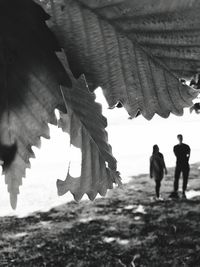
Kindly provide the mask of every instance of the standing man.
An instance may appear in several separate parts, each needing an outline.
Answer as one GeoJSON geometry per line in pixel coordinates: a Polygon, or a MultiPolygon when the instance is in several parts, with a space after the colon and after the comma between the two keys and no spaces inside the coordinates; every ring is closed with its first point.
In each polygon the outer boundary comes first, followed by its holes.
{"type": "Polygon", "coordinates": [[[180,133],[177,137],[179,144],[175,145],[173,150],[176,157],[176,163],[174,179],[174,192],[172,192],[171,197],[178,198],[178,191],[180,174],[182,173],[183,180],[182,195],[183,198],[186,198],[185,192],[187,188],[188,179],[190,167],[189,165],[190,151],[191,151],[189,146],[188,145],[183,143],[183,137],[180,133]]]}

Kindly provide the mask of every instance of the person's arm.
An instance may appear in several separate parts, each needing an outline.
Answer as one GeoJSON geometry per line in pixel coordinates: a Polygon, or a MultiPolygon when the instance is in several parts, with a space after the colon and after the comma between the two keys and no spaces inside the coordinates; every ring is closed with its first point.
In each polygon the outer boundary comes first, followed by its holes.
{"type": "Polygon", "coordinates": [[[150,178],[153,178],[153,170],[152,157],[150,157],[150,178]]]}
{"type": "Polygon", "coordinates": [[[188,151],[187,156],[189,162],[191,151],[190,147],[188,145],[188,151]]]}
{"type": "Polygon", "coordinates": [[[167,174],[167,170],[164,158],[163,154],[162,156],[163,168],[165,172],[165,174],[167,174]]]}
{"type": "Polygon", "coordinates": [[[177,151],[176,146],[174,146],[173,151],[176,157],[177,157],[177,151]]]}
{"type": "Polygon", "coordinates": [[[166,166],[164,159],[164,156],[163,159],[165,174],[167,175],[168,172],[166,166]]]}

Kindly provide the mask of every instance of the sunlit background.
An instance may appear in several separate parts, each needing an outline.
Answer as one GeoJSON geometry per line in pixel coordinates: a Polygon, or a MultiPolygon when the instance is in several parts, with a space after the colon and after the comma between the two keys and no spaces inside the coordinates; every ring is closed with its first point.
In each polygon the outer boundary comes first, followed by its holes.
{"type": "MultiPolygon", "coordinates": [[[[175,158],[173,154],[173,147],[177,142],[176,134],[183,134],[184,142],[190,145],[191,149],[191,154],[190,163],[194,163],[200,161],[200,153],[199,124],[200,116],[194,113],[190,114],[188,109],[185,109],[184,116],[178,117],[171,115],[167,120],[156,116],[150,121],[145,120],[142,115],[132,120],[128,120],[128,115],[123,108],[111,110],[107,109],[107,104],[102,94],[101,89],[97,89],[96,93],[97,97],[97,101],[103,105],[103,114],[108,118],[108,125],[107,129],[109,136],[109,142],[112,146],[114,155],[118,162],[118,168],[125,183],[131,176],[143,173],[148,173],[149,169],[149,158],[152,152],[152,147],[155,143],[160,147],[160,151],[164,154],[166,165],[170,167],[175,165],[175,158]]],[[[20,188],[20,194],[18,197],[18,203],[17,208],[14,212],[10,207],[9,198],[3,175],[0,181],[0,216],[11,215],[24,216],[34,211],[40,210],[46,211],[55,206],[64,203],[73,199],[70,193],[60,197],[57,196],[56,179],[65,179],[68,167],[69,157],[71,156],[73,164],[72,175],[78,176],[80,172],[80,149],[72,148],[69,153],[69,136],[56,127],[51,126],[51,140],[42,139],[42,145],[41,149],[34,148],[36,159],[31,159],[31,170],[27,170],[26,178],[23,179],[23,184],[20,188]]]]}

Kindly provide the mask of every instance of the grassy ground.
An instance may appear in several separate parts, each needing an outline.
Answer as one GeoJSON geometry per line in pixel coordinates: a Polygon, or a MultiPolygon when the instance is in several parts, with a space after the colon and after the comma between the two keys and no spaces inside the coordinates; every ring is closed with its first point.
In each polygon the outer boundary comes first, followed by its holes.
{"type": "MultiPolygon", "coordinates": [[[[200,196],[189,200],[170,200],[168,196],[172,189],[173,175],[173,169],[171,169],[162,184],[162,196],[166,198],[164,202],[155,202],[152,198],[154,194],[154,183],[146,174],[135,177],[121,189],[110,191],[107,198],[98,199],[93,202],[83,201],[78,204],[73,202],[55,208],[46,213],[35,213],[25,218],[7,217],[0,217],[0,266],[38,266],[97,267],[140,266],[161,267],[170,266],[174,267],[187,266],[195,267],[200,265],[200,196]]],[[[199,163],[192,166],[188,189],[200,190],[199,169],[199,163]]]]}

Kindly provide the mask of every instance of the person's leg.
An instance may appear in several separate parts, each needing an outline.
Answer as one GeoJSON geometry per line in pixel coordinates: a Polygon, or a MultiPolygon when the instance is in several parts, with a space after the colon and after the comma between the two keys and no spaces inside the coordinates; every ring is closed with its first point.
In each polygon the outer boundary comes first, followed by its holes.
{"type": "Polygon", "coordinates": [[[187,188],[188,181],[189,171],[189,166],[185,166],[183,169],[183,188],[182,189],[184,195],[187,188]]]}
{"type": "Polygon", "coordinates": [[[182,169],[178,166],[177,165],[175,169],[174,182],[174,192],[177,192],[178,190],[179,185],[179,181],[181,170],[182,169]]]}
{"type": "Polygon", "coordinates": [[[161,181],[159,180],[155,180],[156,184],[155,190],[156,192],[156,196],[158,199],[160,195],[160,191],[161,181]]]}

